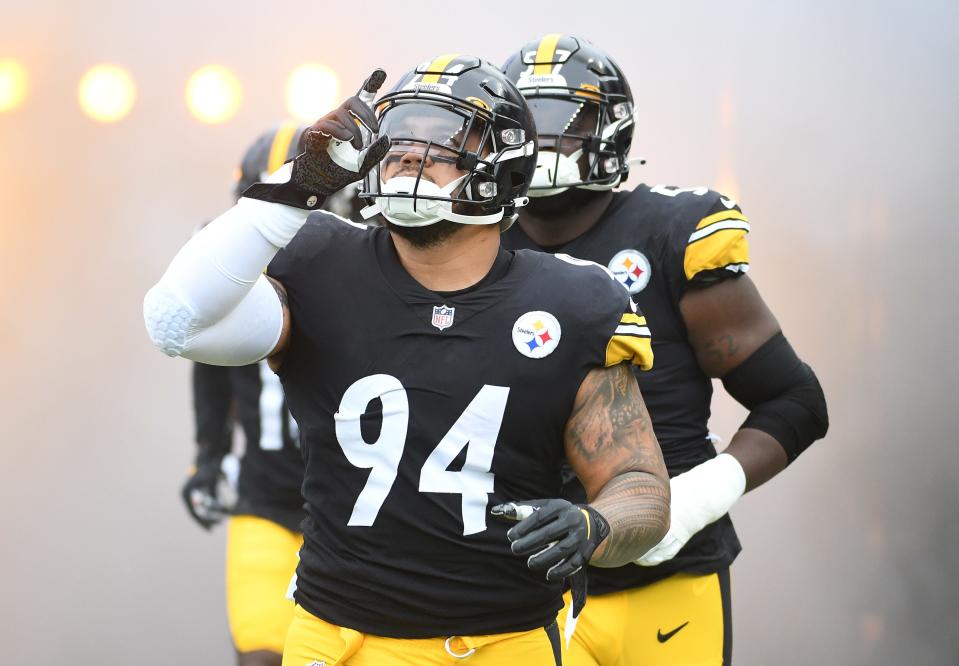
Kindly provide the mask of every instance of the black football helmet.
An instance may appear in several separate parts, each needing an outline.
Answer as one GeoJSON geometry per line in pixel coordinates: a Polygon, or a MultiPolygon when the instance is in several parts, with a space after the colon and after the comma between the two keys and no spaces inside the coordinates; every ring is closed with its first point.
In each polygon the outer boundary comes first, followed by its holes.
{"type": "MultiPolygon", "coordinates": [[[[302,137],[307,127],[299,126],[292,123],[285,123],[260,135],[244,154],[241,164],[234,174],[235,185],[234,194],[238,200],[246,189],[255,183],[263,181],[267,175],[275,171],[286,162],[303,152],[302,137]]],[[[354,184],[330,195],[323,205],[323,209],[356,222],[363,220],[360,214],[363,204],[358,196],[358,187],[354,184]]]]}
{"type": "Polygon", "coordinates": [[[503,71],[527,99],[538,129],[539,153],[536,172],[529,193],[531,197],[549,196],[563,192],[572,187],[593,190],[611,190],[627,178],[629,167],[627,160],[635,124],[633,98],[627,81],[618,65],[603,51],[583,38],[555,33],[529,43],[509,58],[503,66],[503,71]]]}
{"type": "Polygon", "coordinates": [[[253,184],[262,181],[286,162],[292,159],[302,151],[300,141],[305,127],[300,127],[292,123],[285,123],[260,135],[244,153],[240,166],[235,173],[235,195],[238,200],[243,192],[253,184]]]}
{"type": "Polygon", "coordinates": [[[527,203],[526,194],[536,166],[536,132],[531,113],[523,96],[498,68],[476,57],[450,54],[426,61],[401,77],[394,89],[375,103],[380,131],[392,139],[391,151],[365,178],[361,195],[372,203],[362,213],[367,218],[379,213],[394,224],[409,227],[427,226],[443,220],[464,224],[510,224],[515,218],[517,208],[527,203]],[[427,156],[434,161],[454,166],[463,175],[441,186],[422,177],[427,156]],[[391,161],[411,152],[420,158],[416,177],[399,175],[383,180],[384,171],[390,169],[391,161]]]}

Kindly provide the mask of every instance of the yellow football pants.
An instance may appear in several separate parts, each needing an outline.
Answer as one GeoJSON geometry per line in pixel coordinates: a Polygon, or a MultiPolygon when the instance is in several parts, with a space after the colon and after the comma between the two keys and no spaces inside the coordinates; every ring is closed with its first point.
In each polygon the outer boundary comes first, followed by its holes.
{"type": "Polygon", "coordinates": [[[553,645],[547,632],[543,629],[512,633],[444,638],[408,639],[388,638],[359,632],[323,621],[297,606],[291,623],[283,656],[283,666],[387,666],[407,664],[419,666],[451,666],[455,664],[466,666],[558,666],[553,645]]]}
{"type": "MultiPolygon", "coordinates": [[[[599,596],[589,596],[585,607],[579,617],[569,647],[563,642],[563,666],[722,666],[729,663],[731,648],[729,573],[725,570],[719,573],[706,575],[678,574],[645,587],[599,596]]],[[[567,605],[559,614],[560,625],[565,625],[570,599],[568,592],[565,599],[567,605]]]]}
{"type": "Polygon", "coordinates": [[[226,563],[226,596],[229,625],[236,650],[241,653],[263,650],[281,653],[288,628],[293,617],[293,603],[285,598],[289,584],[297,565],[297,555],[303,541],[302,536],[268,520],[252,516],[233,516],[228,520],[226,563]]]}

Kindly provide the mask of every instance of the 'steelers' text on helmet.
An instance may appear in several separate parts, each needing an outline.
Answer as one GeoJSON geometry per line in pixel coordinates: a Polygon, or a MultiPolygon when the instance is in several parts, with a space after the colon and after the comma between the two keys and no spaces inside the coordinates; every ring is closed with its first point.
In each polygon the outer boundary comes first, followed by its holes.
{"type": "Polygon", "coordinates": [[[494,65],[471,56],[444,55],[425,62],[403,76],[393,90],[375,103],[381,132],[392,139],[391,153],[365,177],[362,195],[373,203],[362,212],[367,219],[378,213],[394,224],[410,227],[428,226],[442,220],[465,224],[510,224],[516,215],[516,209],[527,202],[526,196],[536,165],[536,131],[528,105],[520,92],[494,65]],[[413,151],[419,158],[418,173],[382,179],[392,154],[399,156],[413,151]],[[441,187],[422,176],[427,158],[454,166],[461,176],[441,187]]]}
{"type": "Polygon", "coordinates": [[[536,173],[528,195],[534,197],[558,194],[572,187],[594,190],[611,190],[628,177],[627,155],[630,149],[635,121],[633,99],[629,86],[620,68],[605,52],[584,39],[570,35],[550,34],[526,45],[506,61],[502,69],[527,99],[538,129],[539,153],[536,173]]]}

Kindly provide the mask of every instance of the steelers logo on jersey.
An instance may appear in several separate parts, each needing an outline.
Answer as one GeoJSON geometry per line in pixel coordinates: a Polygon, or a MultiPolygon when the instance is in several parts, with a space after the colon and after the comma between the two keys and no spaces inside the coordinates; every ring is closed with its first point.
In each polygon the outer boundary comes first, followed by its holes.
{"type": "Polygon", "coordinates": [[[651,267],[649,261],[641,252],[633,249],[627,249],[619,252],[613,257],[608,266],[616,280],[625,286],[632,295],[641,291],[648,285],[651,275],[651,267]]]}
{"type": "Polygon", "coordinates": [[[557,319],[548,312],[538,311],[531,311],[518,318],[513,327],[512,334],[513,343],[518,351],[526,357],[537,359],[543,358],[553,352],[559,344],[561,337],[561,328],[557,319]]]}

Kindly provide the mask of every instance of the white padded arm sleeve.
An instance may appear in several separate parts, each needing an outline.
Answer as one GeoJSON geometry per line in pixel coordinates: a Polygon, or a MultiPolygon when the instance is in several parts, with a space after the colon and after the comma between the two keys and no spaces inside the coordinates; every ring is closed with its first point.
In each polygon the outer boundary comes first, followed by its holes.
{"type": "Polygon", "coordinates": [[[274,348],[279,338],[283,322],[282,308],[279,298],[262,273],[279,249],[290,241],[306,220],[308,211],[256,200],[241,199],[237,204],[198,233],[180,250],[161,279],[147,294],[144,300],[144,316],[147,330],[154,345],[169,356],[181,356],[197,361],[221,365],[244,365],[260,360],[274,348]]]}

